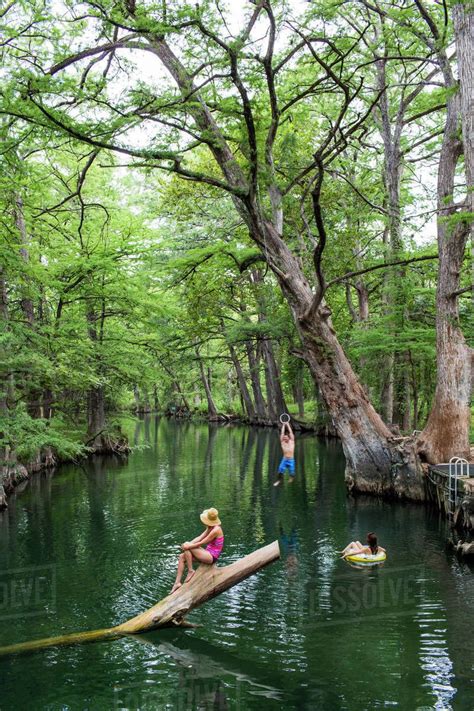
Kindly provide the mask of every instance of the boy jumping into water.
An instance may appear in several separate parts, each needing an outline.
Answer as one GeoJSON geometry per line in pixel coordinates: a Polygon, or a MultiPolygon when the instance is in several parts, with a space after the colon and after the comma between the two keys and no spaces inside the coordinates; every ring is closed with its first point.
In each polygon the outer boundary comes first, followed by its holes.
{"type": "Polygon", "coordinates": [[[283,474],[284,474],[286,469],[288,469],[290,478],[289,479],[290,484],[294,481],[295,471],[294,451],[295,445],[295,440],[293,432],[288,422],[282,424],[280,439],[283,455],[281,462],[278,469],[278,478],[274,485],[277,486],[281,483],[283,474]]]}

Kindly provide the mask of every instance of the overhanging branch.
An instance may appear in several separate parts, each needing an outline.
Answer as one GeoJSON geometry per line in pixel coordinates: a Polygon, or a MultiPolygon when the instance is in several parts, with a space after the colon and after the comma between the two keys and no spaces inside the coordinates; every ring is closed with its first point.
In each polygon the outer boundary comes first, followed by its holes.
{"type": "Polygon", "coordinates": [[[439,255],[428,255],[390,262],[371,266],[364,269],[348,272],[341,276],[331,280],[326,285],[326,289],[334,285],[345,281],[350,278],[368,273],[376,270],[393,267],[393,266],[406,265],[412,263],[438,259],[439,255]]]}

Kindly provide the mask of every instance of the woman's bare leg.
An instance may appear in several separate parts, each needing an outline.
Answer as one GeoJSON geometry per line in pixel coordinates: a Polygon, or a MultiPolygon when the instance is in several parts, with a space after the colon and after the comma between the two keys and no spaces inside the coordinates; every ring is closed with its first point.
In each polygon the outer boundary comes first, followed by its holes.
{"type": "Polygon", "coordinates": [[[187,568],[188,572],[186,577],[184,581],[185,583],[190,581],[193,576],[195,572],[193,568],[193,558],[192,551],[187,549],[184,553],[187,568]]]}
{"type": "Polygon", "coordinates": [[[346,555],[348,551],[352,549],[352,548],[355,544],[355,542],[351,542],[342,550],[340,552],[342,556],[346,555]]]}
{"type": "Polygon", "coordinates": [[[341,554],[343,557],[349,554],[360,552],[364,547],[359,541],[354,541],[356,542],[352,542],[345,547],[346,548],[341,551],[341,554]]]}
{"type": "Polygon", "coordinates": [[[171,593],[175,592],[182,585],[181,580],[184,571],[185,561],[185,554],[181,553],[178,560],[178,565],[176,579],[174,584],[171,590],[171,593]]]}
{"type": "MultiPolygon", "coordinates": [[[[194,548],[189,551],[188,552],[192,555],[192,559],[194,559],[200,563],[208,565],[212,565],[214,562],[212,555],[207,551],[200,547],[198,548],[194,548]]],[[[188,564],[188,568],[189,572],[184,582],[189,582],[194,575],[196,571],[192,567],[192,562],[190,567],[188,564]]]]}

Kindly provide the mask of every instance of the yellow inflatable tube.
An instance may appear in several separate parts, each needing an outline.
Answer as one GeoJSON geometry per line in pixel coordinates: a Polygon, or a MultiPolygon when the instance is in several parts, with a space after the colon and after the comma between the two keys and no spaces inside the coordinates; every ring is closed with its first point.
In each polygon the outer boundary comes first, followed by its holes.
{"type": "Polygon", "coordinates": [[[372,554],[362,553],[345,556],[345,559],[351,562],[358,563],[380,563],[386,561],[386,553],[381,551],[376,554],[372,554]]]}

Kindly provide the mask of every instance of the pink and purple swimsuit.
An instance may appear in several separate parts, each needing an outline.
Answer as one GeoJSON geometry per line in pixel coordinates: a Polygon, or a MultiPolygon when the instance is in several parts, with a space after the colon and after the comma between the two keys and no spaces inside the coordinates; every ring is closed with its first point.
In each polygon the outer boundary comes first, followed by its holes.
{"type": "Polygon", "coordinates": [[[206,550],[212,555],[214,564],[217,561],[222,551],[224,543],[224,536],[222,536],[217,538],[212,541],[206,546],[206,550]]]}

